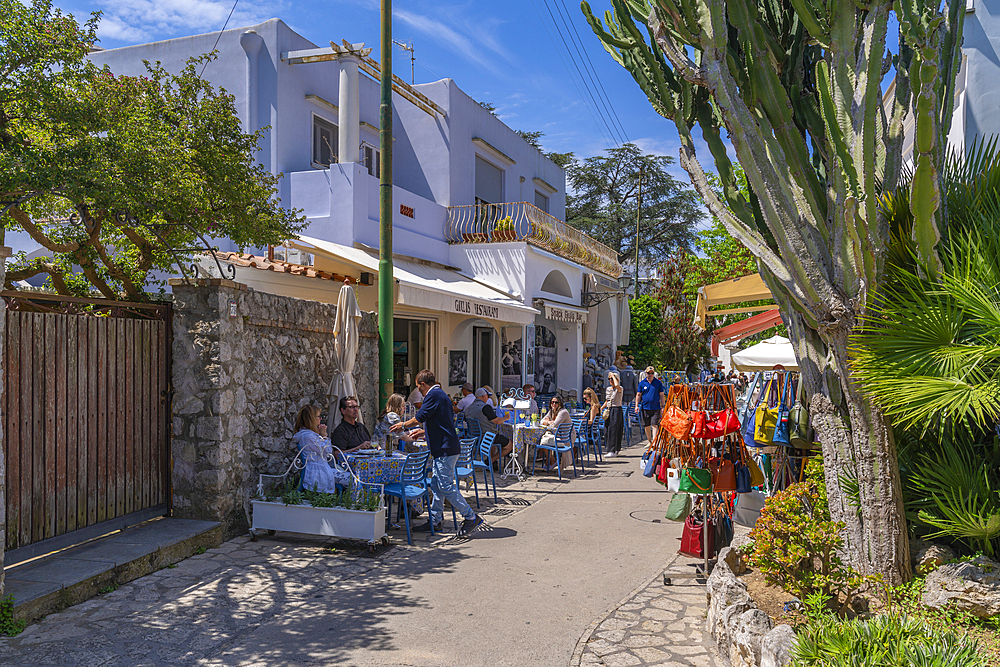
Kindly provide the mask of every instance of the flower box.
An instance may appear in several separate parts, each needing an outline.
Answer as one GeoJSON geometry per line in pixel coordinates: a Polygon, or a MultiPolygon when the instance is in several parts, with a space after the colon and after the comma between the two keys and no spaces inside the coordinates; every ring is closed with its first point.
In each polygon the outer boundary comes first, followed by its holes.
{"type": "Polygon", "coordinates": [[[463,241],[466,243],[481,243],[487,241],[487,234],[480,232],[474,233],[462,233],[463,241]]]}
{"type": "Polygon", "coordinates": [[[508,241],[512,241],[516,240],[516,232],[512,229],[507,229],[505,230],[498,230],[494,231],[493,236],[493,241],[497,242],[508,241]]]}
{"type": "Polygon", "coordinates": [[[252,533],[264,530],[291,532],[369,541],[374,542],[386,536],[386,509],[384,505],[377,511],[351,510],[340,507],[323,507],[317,508],[307,504],[297,505],[286,505],[281,502],[272,502],[260,500],[253,500],[252,533]]]}

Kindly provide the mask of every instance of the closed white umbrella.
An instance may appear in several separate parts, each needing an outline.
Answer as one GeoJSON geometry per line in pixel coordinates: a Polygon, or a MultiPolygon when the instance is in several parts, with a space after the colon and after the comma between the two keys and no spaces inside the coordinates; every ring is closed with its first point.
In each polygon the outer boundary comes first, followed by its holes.
{"type": "Polygon", "coordinates": [[[786,370],[795,371],[799,370],[793,347],[787,338],[774,336],[746,349],[732,355],[733,367],[737,370],[746,372],[771,371],[776,364],[781,364],[786,370]]]}
{"type": "Polygon", "coordinates": [[[336,317],[334,327],[334,373],[328,390],[329,410],[331,417],[331,431],[342,421],[338,403],[341,397],[350,396],[357,396],[353,375],[359,340],[359,321],[362,316],[362,312],[357,302],[354,290],[345,282],[338,297],[336,317]]]}

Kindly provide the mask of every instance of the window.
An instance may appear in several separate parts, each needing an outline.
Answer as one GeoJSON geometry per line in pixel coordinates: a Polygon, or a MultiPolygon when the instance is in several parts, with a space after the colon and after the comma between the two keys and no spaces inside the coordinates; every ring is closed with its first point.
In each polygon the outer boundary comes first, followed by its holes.
{"type": "Polygon", "coordinates": [[[337,126],[316,116],[313,116],[313,143],[312,160],[313,164],[327,167],[332,163],[338,162],[337,147],[339,139],[337,126]]]}
{"type": "Polygon", "coordinates": [[[535,206],[544,212],[549,213],[549,197],[536,190],[535,193],[535,206]]]}
{"type": "Polygon", "coordinates": [[[365,167],[370,175],[380,179],[380,151],[377,149],[367,144],[362,144],[360,159],[362,164],[365,167]]]}
{"type": "Polygon", "coordinates": [[[486,203],[495,204],[503,202],[503,179],[504,171],[485,160],[477,156],[475,163],[475,199],[486,203]]]}

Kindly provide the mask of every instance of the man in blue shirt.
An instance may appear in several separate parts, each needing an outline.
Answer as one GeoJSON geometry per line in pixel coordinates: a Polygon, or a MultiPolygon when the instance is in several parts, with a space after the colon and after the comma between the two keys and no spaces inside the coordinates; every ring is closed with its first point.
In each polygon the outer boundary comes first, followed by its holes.
{"type": "Polygon", "coordinates": [[[666,403],[665,388],[659,379],[655,377],[655,369],[649,365],[645,370],[645,378],[639,383],[635,401],[636,405],[635,410],[637,414],[641,414],[642,422],[648,441],[654,442],[658,432],[658,428],[661,416],[661,396],[664,405],[666,403]]]}
{"type": "Polygon", "coordinates": [[[443,520],[443,502],[446,497],[454,509],[461,513],[464,520],[458,532],[459,536],[468,535],[484,522],[470,507],[458,489],[455,478],[455,467],[462,449],[454,425],[454,412],[451,400],[436,381],[433,371],[424,368],[416,375],[416,384],[423,397],[422,405],[414,417],[391,426],[391,431],[397,432],[420,423],[424,423],[425,435],[433,460],[433,479],[431,483],[433,498],[428,523],[414,529],[418,531],[430,531],[432,524],[435,531],[439,530],[443,520]]]}

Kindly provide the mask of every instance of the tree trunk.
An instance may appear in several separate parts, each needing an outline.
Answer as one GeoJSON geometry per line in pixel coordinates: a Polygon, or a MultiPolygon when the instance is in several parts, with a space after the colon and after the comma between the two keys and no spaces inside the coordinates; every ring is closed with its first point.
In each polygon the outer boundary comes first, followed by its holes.
{"type": "Polygon", "coordinates": [[[912,574],[896,448],[891,425],[879,409],[866,400],[850,377],[848,345],[853,323],[827,327],[822,332],[808,326],[802,317],[793,310],[790,300],[772,288],[793,342],[804,388],[803,397],[808,407],[816,439],[822,443],[825,476],[832,519],[845,523],[843,557],[863,574],[880,575],[886,584],[899,585],[911,580],[912,574]],[[850,493],[853,480],[857,481],[857,498],[850,493]]]}

